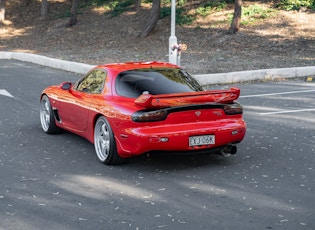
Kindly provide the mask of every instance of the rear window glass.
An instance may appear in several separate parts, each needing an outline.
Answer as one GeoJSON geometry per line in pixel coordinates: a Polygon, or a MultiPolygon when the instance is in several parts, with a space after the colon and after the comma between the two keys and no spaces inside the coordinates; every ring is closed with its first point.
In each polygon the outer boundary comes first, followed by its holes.
{"type": "Polygon", "coordinates": [[[161,94],[166,94],[186,92],[191,92],[202,91],[204,90],[200,84],[189,74],[181,69],[171,68],[151,68],[149,69],[140,69],[122,72],[117,78],[116,85],[116,90],[119,95],[127,97],[135,98],[140,96],[141,94],[146,93],[154,95],[161,94]]]}

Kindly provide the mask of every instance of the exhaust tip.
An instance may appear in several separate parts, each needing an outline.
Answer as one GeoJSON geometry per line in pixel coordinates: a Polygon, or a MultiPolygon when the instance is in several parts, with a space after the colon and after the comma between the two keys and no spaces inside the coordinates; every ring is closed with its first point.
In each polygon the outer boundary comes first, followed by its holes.
{"type": "Polygon", "coordinates": [[[237,153],[237,148],[234,144],[232,147],[231,145],[231,154],[233,155],[237,153]]]}
{"type": "Polygon", "coordinates": [[[225,157],[229,157],[228,156],[236,154],[237,150],[237,147],[234,145],[228,145],[226,146],[222,149],[222,150],[220,154],[225,157]]]}

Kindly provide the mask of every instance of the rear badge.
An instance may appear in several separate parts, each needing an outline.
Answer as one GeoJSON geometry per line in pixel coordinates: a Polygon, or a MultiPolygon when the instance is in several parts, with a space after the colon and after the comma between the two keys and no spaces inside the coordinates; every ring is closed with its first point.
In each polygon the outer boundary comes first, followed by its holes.
{"type": "Polygon", "coordinates": [[[214,111],[213,114],[218,116],[222,116],[222,112],[220,111],[214,111]]]}
{"type": "Polygon", "coordinates": [[[201,112],[200,111],[196,111],[195,114],[198,118],[201,114],[201,112]]]}

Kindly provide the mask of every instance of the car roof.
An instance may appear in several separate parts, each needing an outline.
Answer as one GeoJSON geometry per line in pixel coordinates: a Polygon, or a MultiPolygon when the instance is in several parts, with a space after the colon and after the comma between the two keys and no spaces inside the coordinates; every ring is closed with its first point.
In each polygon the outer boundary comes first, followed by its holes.
{"type": "Polygon", "coordinates": [[[134,69],[149,68],[179,68],[179,66],[170,63],[164,62],[150,61],[152,62],[135,62],[117,63],[103,64],[96,67],[97,68],[110,69],[116,71],[120,71],[118,72],[125,71],[134,69]]]}

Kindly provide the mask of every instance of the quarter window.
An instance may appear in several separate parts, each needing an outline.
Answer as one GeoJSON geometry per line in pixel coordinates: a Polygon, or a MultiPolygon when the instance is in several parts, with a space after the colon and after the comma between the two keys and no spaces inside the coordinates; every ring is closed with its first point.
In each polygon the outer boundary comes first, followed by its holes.
{"type": "Polygon", "coordinates": [[[87,75],[80,81],[79,82],[75,88],[76,90],[93,94],[99,94],[103,91],[106,74],[103,70],[97,69],[95,70],[94,70],[87,75]]]}

